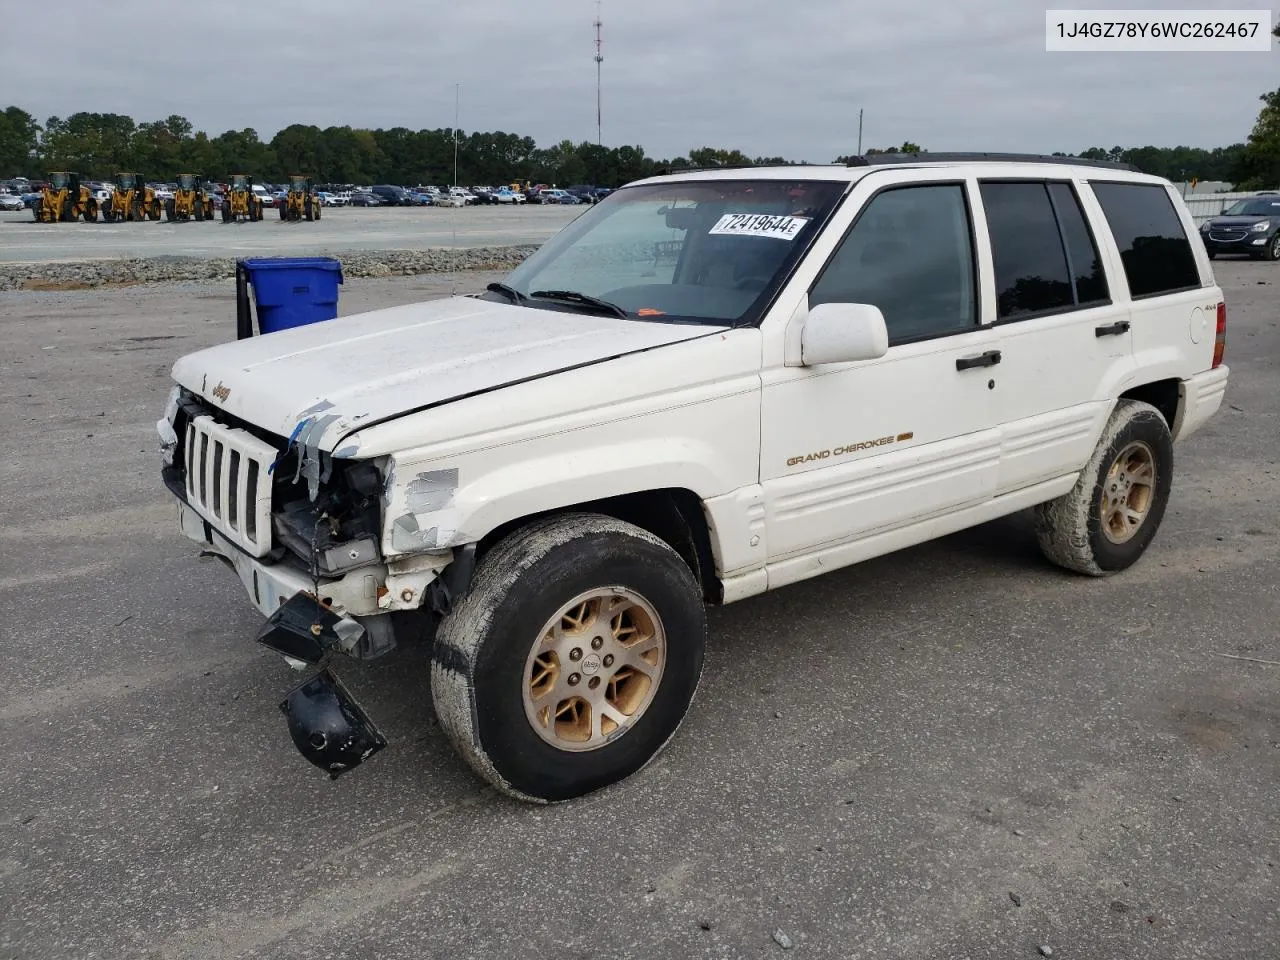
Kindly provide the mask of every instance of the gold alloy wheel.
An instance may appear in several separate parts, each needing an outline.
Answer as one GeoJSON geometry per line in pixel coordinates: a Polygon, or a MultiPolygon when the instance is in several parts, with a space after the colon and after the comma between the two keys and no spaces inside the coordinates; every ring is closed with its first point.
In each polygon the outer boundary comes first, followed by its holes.
{"type": "Polygon", "coordinates": [[[561,750],[580,752],[598,749],[634,725],[649,707],[663,675],[667,650],[666,634],[655,609],[639,594],[620,588],[597,588],[575,597],[544,625],[527,658],[522,686],[525,715],[540,738],[561,750]]]}
{"type": "Polygon", "coordinates": [[[1136,535],[1146,518],[1155,499],[1156,469],[1154,452],[1145,442],[1134,441],[1122,449],[1113,462],[1104,481],[1099,505],[1101,529],[1108,541],[1117,545],[1126,543],[1136,535]]]}

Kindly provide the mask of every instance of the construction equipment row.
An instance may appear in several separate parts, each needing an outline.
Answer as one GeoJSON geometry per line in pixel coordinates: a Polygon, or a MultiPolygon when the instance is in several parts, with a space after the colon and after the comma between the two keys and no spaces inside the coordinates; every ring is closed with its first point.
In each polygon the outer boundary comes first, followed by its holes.
{"type": "MultiPolygon", "coordinates": [[[[47,182],[32,208],[35,221],[41,223],[69,222],[82,219],[86,222],[97,222],[100,213],[106,222],[160,220],[162,216],[171,222],[214,220],[216,197],[209,189],[210,184],[194,173],[179,174],[173,196],[163,201],[141,175],[134,173],[117,173],[110,196],[100,204],[77,173],[59,171],[48,174],[47,182]]],[[[263,219],[264,202],[252,189],[252,178],[245,174],[233,175],[220,204],[222,222],[259,221],[263,219]]],[[[280,220],[320,220],[321,201],[309,178],[295,175],[290,177],[289,191],[279,206],[280,220]]]]}

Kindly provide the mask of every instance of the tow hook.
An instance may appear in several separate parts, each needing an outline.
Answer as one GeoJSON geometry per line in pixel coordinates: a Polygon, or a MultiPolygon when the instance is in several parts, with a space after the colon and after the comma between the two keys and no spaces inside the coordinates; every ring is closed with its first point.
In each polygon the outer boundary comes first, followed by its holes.
{"type": "MultiPolygon", "coordinates": [[[[294,744],[307,760],[329,774],[331,780],[354,768],[387,746],[387,741],[332,670],[326,665],[320,672],[290,692],[281,705],[294,744]]],[[[313,595],[301,590],[276,610],[259,631],[256,641],[285,656],[292,665],[319,664],[334,649],[350,654],[364,637],[365,629],[353,619],[339,615],[313,595]]]]}
{"type": "Polygon", "coordinates": [[[319,673],[292,691],[279,707],[286,716],[291,737],[296,747],[308,761],[326,772],[333,780],[359,765],[387,746],[387,741],[355,699],[327,666],[319,673]]]}

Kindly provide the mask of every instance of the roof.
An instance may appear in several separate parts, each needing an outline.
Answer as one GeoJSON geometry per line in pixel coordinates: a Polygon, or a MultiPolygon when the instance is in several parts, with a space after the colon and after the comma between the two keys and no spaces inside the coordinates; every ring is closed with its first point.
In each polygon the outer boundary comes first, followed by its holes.
{"type": "Polygon", "coordinates": [[[1132,165],[1044,155],[985,153],[922,153],[918,154],[879,154],[854,158],[850,164],[721,167],[675,169],[657,176],[638,181],[631,185],[689,180],[704,181],[746,179],[775,180],[814,180],[844,182],[855,182],[870,174],[888,169],[934,168],[943,169],[982,167],[985,174],[1000,176],[1062,176],[1164,183],[1163,179],[1137,171],[1132,165]]]}

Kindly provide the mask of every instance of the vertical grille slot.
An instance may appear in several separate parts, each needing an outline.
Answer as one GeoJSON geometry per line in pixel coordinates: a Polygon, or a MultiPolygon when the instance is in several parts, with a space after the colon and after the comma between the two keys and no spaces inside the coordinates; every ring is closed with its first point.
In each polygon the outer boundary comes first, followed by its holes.
{"type": "Polygon", "coordinates": [[[207,434],[202,433],[200,439],[199,468],[199,499],[202,505],[207,505],[208,501],[207,490],[207,483],[208,479],[207,466],[209,438],[207,434]]]}
{"type": "MultiPolygon", "coordinates": [[[[245,534],[249,540],[255,544],[257,543],[257,506],[255,497],[250,503],[249,509],[246,510],[245,534]]],[[[247,485],[251,496],[257,490],[259,477],[259,463],[255,460],[249,460],[247,471],[247,485]]]]}
{"type": "Polygon", "coordinates": [[[237,450],[231,450],[228,475],[227,494],[227,515],[228,521],[233,530],[239,530],[243,526],[240,522],[239,512],[240,506],[244,501],[239,488],[241,455],[237,450]]]}
{"type": "Polygon", "coordinates": [[[222,481],[222,470],[224,455],[224,447],[222,443],[215,441],[212,467],[213,487],[213,500],[212,507],[215,517],[222,519],[222,490],[224,485],[222,481]]]}

